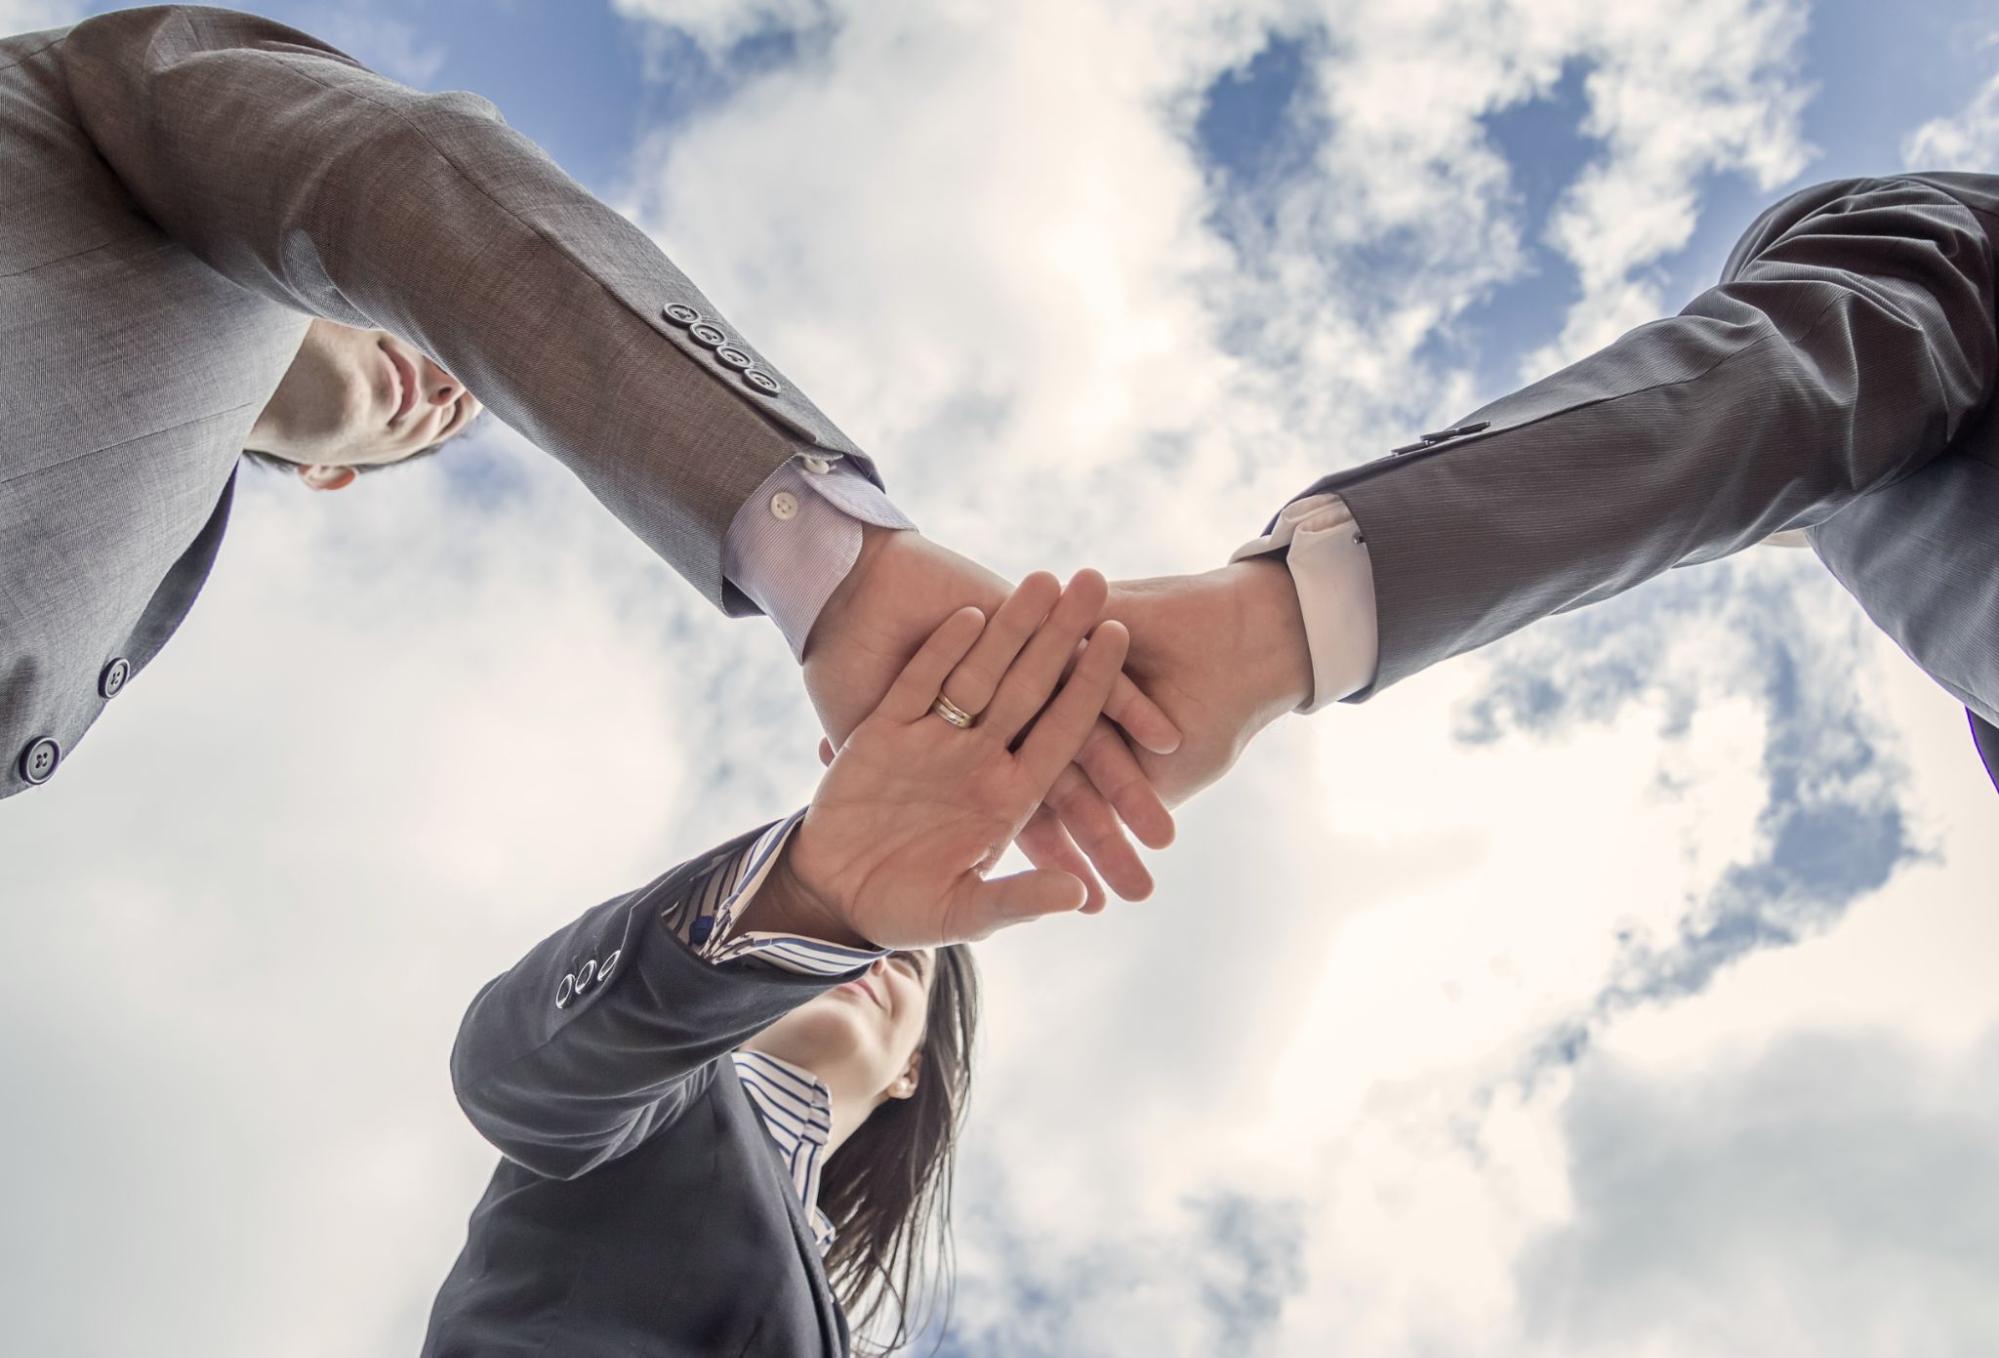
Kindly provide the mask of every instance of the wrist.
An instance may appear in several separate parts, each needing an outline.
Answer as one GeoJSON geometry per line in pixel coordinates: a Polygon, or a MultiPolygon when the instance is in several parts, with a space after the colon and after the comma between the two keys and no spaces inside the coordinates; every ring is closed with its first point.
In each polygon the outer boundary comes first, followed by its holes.
{"type": "Polygon", "coordinates": [[[862,542],[853,562],[844,576],[827,597],[807,634],[799,653],[801,662],[810,657],[816,644],[840,628],[842,617],[853,609],[866,592],[869,578],[890,540],[899,534],[916,530],[891,528],[869,523],[861,523],[862,542]]]}
{"type": "Polygon", "coordinates": [[[805,828],[801,825],[781,850],[778,857],[737,920],[737,930],[746,933],[775,933],[813,939],[853,948],[871,948],[875,945],[852,930],[829,896],[802,880],[792,859],[793,847],[805,828]]]}
{"type": "Polygon", "coordinates": [[[1251,689],[1273,719],[1308,703],[1315,693],[1315,674],[1302,609],[1288,563],[1275,555],[1248,558],[1222,568],[1242,611],[1251,689]]]}

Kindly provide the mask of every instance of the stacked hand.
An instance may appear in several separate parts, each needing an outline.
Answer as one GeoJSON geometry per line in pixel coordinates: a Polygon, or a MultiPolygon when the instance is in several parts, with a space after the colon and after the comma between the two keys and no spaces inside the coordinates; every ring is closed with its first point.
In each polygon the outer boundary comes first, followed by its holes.
{"type": "MultiPolygon", "coordinates": [[[[993,573],[913,532],[867,528],[860,557],[822,611],[804,647],[804,681],[825,729],[838,746],[874,707],[917,647],[957,610],[971,604],[992,616],[1008,596],[1007,583],[993,573]]],[[[1146,754],[1162,755],[1177,748],[1180,732],[1128,677],[1118,676],[1099,719],[1086,735],[1073,765],[1060,771],[1045,801],[1019,837],[1021,850],[1036,866],[1063,871],[1084,883],[1089,909],[1101,909],[1105,897],[1096,872],[1126,899],[1140,899],[1151,891],[1151,877],[1123,830],[1126,826],[1147,847],[1162,848],[1172,841],[1173,821],[1138,760],[1146,754]],[[1128,746],[1111,721],[1132,739],[1128,746]]]]}
{"type": "Polygon", "coordinates": [[[779,929],[858,946],[914,948],[983,938],[1005,925],[1082,907],[1087,897],[1086,881],[1069,871],[1044,867],[989,881],[985,876],[1087,744],[1119,680],[1128,635],[1118,622],[1095,623],[1108,594],[1102,576],[1085,570],[1063,591],[1046,572],[1028,576],[987,618],[976,606],[953,609],[905,664],[877,705],[847,736],[743,925],[753,929],[779,929]],[[939,694],[973,720],[961,728],[935,711],[939,694]]]}
{"type": "Polygon", "coordinates": [[[1111,590],[1105,616],[1124,622],[1132,636],[1124,671],[1184,734],[1181,744],[1171,752],[1136,750],[1135,759],[1166,806],[1176,806],[1223,775],[1259,730],[1305,702],[1313,693],[1313,667],[1295,588],[1287,565],[1275,559],[1252,558],[1201,574],[1117,582],[1111,590]]]}
{"type": "MultiPolygon", "coordinates": [[[[1105,895],[1095,873],[1128,900],[1148,895],[1153,881],[1122,828],[1151,848],[1165,848],[1174,833],[1168,809],[1224,775],[1256,733],[1310,696],[1314,676],[1297,597],[1286,564],[1273,559],[1252,559],[1198,575],[1134,580],[1111,586],[1102,616],[1123,623],[1130,647],[1095,720],[1018,835],[1018,842],[1031,863],[1082,882],[1086,912],[1102,909],[1105,895]]],[[[1002,579],[915,533],[868,529],[860,559],[824,608],[805,647],[805,685],[835,744],[857,728],[920,645],[956,612],[971,604],[994,616],[1008,596],[1002,579]]],[[[1052,588],[1051,577],[1027,590],[1030,600],[1052,588]]]]}

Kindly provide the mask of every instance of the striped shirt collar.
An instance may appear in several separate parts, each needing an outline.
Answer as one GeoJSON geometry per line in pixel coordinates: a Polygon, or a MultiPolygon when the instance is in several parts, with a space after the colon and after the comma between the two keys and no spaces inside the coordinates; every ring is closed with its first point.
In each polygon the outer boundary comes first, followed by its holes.
{"type": "Polygon", "coordinates": [[[831,1222],[817,1206],[820,1175],[831,1128],[831,1097],[829,1088],[809,1071],[765,1053],[739,1049],[731,1054],[741,1084],[760,1114],[810,1220],[817,1245],[823,1256],[835,1238],[831,1222]]]}

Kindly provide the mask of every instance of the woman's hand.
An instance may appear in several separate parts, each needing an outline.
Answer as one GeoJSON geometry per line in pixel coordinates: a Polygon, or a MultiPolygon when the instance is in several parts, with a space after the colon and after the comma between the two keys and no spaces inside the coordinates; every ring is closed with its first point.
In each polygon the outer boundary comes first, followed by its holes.
{"type": "Polygon", "coordinates": [[[829,940],[891,948],[935,946],[985,937],[1007,924],[1079,908],[1087,896],[1083,882],[1066,872],[1042,868],[990,881],[984,879],[1088,737],[1124,662],[1129,634],[1115,621],[1088,630],[1104,606],[1108,588],[1101,574],[1084,570],[1063,591],[1045,571],[1026,577],[988,622],[976,607],[960,609],[939,626],[904,669],[879,705],[845,740],[765,887],[787,902],[790,928],[829,940]],[[975,720],[962,730],[932,710],[940,692],[975,720]],[[1062,676],[1087,633],[1089,638],[1065,683],[1062,676]]]}

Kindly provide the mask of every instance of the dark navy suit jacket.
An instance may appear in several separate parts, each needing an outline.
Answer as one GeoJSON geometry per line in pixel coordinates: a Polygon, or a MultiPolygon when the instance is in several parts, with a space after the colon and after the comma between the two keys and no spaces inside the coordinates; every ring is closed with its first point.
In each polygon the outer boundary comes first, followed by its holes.
{"type": "Polygon", "coordinates": [[[696,957],[662,921],[661,912],[703,874],[749,843],[763,826],[639,889],[598,906],[548,939],[480,992],[467,1013],[452,1058],[453,1085],[470,1119],[506,1156],[470,1219],[467,1242],[435,1301],[424,1358],[765,1355],[845,1355],[850,1345],[846,1323],[829,1287],[804,1209],[727,1055],[746,1038],[840,979],[793,974],[744,960],[715,965],[696,957]]]}

